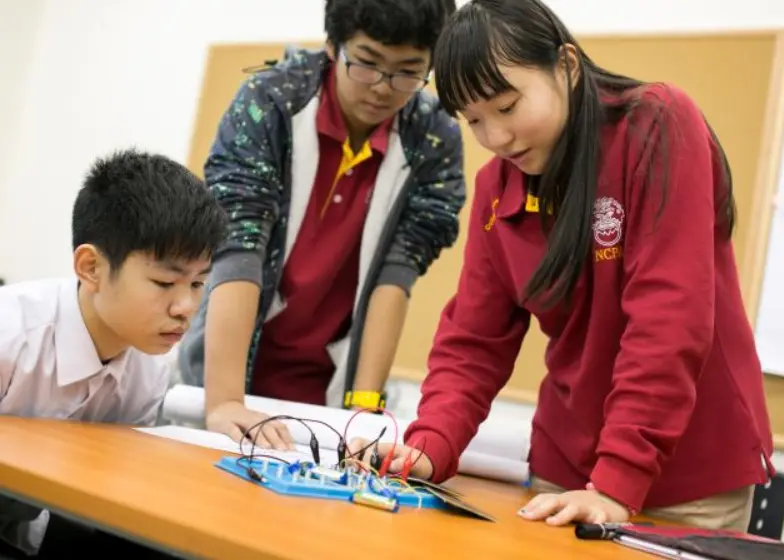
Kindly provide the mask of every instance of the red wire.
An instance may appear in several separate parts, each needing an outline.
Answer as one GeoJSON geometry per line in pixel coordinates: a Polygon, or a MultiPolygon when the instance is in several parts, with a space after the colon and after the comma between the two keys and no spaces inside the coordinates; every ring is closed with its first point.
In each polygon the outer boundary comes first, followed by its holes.
{"type": "Polygon", "coordinates": [[[421,449],[414,446],[408,446],[413,449],[406,456],[404,462],[403,467],[399,476],[405,483],[410,473],[410,472],[416,464],[421,458],[425,452],[426,439],[423,439],[421,449]],[[412,464],[411,457],[414,450],[418,450],[419,452],[416,459],[415,459],[412,464]]]}
{"type": "Polygon", "coordinates": [[[344,441],[348,442],[348,431],[350,423],[360,414],[364,412],[381,412],[390,418],[393,424],[394,432],[394,438],[392,448],[383,462],[381,467],[384,471],[383,475],[380,469],[379,475],[383,476],[388,468],[391,461],[391,457],[393,457],[395,448],[397,444],[398,434],[398,425],[395,417],[392,413],[385,409],[376,407],[377,408],[366,408],[355,411],[354,413],[347,422],[343,436],[344,441]]]}

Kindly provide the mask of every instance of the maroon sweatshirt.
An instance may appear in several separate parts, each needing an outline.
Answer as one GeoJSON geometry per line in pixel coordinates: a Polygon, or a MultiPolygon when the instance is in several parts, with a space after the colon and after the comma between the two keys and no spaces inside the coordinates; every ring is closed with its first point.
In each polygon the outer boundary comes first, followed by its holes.
{"type": "Polygon", "coordinates": [[[717,216],[724,194],[720,157],[699,109],[683,92],[668,85],[647,86],[635,115],[604,128],[603,157],[592,223],[593,248],[571,302],[546,311],[536,302],[523,302],[523,290],[548,246],[534,204],[528,203],[524,175],[507,161],[495,158],[478,172],[463,266],[456,295],[445,306],[436,335],[416,421],[406,430],[406,443],[424,448],[434,465],[438,482],[455,474],[459,457],[489,413],[490,404],[509,378],[533,315],[549,341],[544,359],[548,373],[541,383],[532,429],[529,463],[532,474],[569,489],[583,489],[590,480],[599,491],[634,509],[674,505],[766,481],[773,471],[770,461],[772,438],[763,390],[763,380],[752,331],[743,306],[733,249],[717,216]],[[662,208],[660,168],[660,161],[667,161],[667,195],[662,208]],[[650,156],[664,146],[667,159],[650,156]]]}

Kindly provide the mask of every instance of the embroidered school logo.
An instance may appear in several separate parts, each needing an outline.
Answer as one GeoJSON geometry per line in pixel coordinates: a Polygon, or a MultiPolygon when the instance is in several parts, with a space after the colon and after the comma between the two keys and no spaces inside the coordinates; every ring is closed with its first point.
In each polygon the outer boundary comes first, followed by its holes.
{"type": "Polygon", "coordinates": [[[625,213],[620,203],[612,197],[602,197],[595,202],[593,212],[594,216],[593,227],[594,238],[599,247],[594,250],[595,262],[612,261],[623,257],[623,247],[617,244],[621,241],[625,213]]]}
{"type": "Polygon", "coordinates": [[[491,214],[487,222],[484,226],[484,230],[488,232],[491,231],[495,224],[496,220],[496,209],[499,203],[500,198],[495,198],[492,203],[491,208],[491,214]]]}
{"type": "Polygon", "coordinates": [[[612,247],[618,244],[621,239],[623,222],[625,215],[624,209],[618,201],[611,197],[601,197],[594,204],[593,215],[594,219],[593,224],[593,228],[594,238],[597,244],[604,247],[612,247]]]}

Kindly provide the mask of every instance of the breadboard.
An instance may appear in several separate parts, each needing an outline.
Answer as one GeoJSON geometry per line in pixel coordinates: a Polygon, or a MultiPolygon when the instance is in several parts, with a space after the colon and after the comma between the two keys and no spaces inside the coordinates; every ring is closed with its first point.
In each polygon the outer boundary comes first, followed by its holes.
{"type": "Polygon", "coordinates": [[[353,501],[355,494],[359,492],[393,495],[400,507],[445,509],[444,501],[421,487],[406,487],[394,479],[378,478],[366,473],[358,473],[352,470],[334,470],[303,463],[298,468],[273,459],[250,459],[227,456],[220,459],[216,466],[221,469],[279,494],[302,497],[353,501]],[[338,474],[342,475],[341,480],[333,480],[338,474]]]}

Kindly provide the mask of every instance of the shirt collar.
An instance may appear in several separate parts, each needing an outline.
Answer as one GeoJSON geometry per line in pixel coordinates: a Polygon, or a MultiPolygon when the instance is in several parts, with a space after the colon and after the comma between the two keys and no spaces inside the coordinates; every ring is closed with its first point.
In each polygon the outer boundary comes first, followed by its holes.
{"type": "MultiPolygon", "coordinates": [[[[335,64],[331,64],[325,73],[316,120],[318,132],[336,140],[342,144],[348,140],[348,133],[339,104],[336,87],[337,76],[335,64]]],[[[371,147],[374,151],[384,155],[387,151],[389,134],[393,118],[390,118],[377,125],[368,138],[371,147]]]]}
{"type": "Polygon", "coordinates": [[[60,288],[58,296],[58,310],[55,322],[56,368],[57,381],[59,386],[64,386],[84,380],[99,373],[105,368],[118,378],[124,370],[128,356],[129,350],[124,351],[105,366],[101,362],[93,341],[88,331],[79,306],[77,280],[73,279],[63,283],[60,288]]]}
{"type": "Polygon", "coordinates": [[[503,189],[497,209],[497,217],[504,219],[518,215],[524,210],[526,198],[525,177],[523,173],[512,164],[504,160],[502,173],[503,189]]]}

